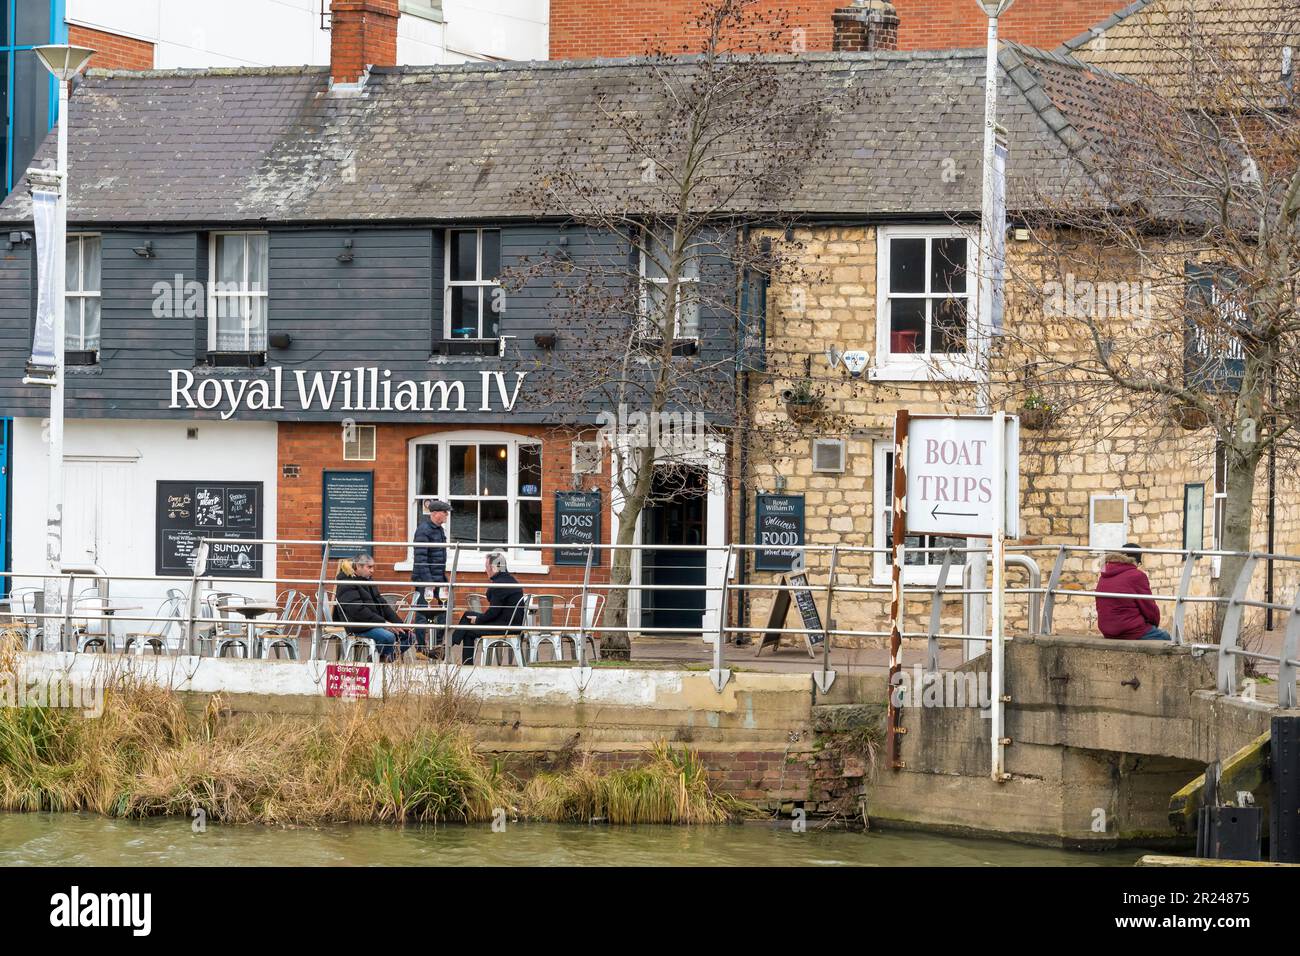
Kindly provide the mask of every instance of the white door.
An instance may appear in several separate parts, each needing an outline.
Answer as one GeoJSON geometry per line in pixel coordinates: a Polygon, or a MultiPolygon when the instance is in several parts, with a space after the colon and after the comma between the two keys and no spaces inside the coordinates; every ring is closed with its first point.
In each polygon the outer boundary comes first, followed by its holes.
{"type": "Polygon", "coordinates": [[[64,512],[64,563],[68,565],[98,565],[113,574],[115,564],[119,574],[128,565],[131,540],[132,487],[135,474],[135,461],[121,459],[69,458],[65,467],[64,512]]]}

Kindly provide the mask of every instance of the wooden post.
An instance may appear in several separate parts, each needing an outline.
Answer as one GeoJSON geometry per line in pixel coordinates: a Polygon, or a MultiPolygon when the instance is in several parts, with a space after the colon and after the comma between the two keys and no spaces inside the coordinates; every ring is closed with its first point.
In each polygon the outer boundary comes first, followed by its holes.
{"type": "Polygon", "coordinates": [[[909,424],[908,410],[898,410],[896,417],[894,447],[892,518],[892,556],[890,657],[887,687],[888,700],[887,743],[887,759],[891,769],[898,770],[906,766],[900,758],[899,743],[901,712],[897,698],[896,675],[901,672],[901,651],[905,612],[904,592],[904,541],[906,532],[907,456],[907,436],[909,424]]]}

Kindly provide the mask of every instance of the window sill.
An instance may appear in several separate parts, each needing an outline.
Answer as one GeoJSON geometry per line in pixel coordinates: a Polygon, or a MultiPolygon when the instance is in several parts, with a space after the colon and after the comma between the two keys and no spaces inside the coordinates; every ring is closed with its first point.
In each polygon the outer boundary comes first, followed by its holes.
{"type": "Polygon", "coordinates": [[[879,360],[880,364],[870,370],[869,377],[870,381],[947,382],[976,382],[982,380],[978,370],[966,362],[938,359],[928,359],[921,358],[909,360],[898,356],[891,356],[887,359],[879,360]]]}
{"type": "MultiPolygon", "coordinates": [[[[672,344],[672,353],[673,357],[698,355],[700,350],[699,340],[694,338],[674,340],[672,344]]],[[[662,348],[664,343],[662,339],[641,338],[636,343],[637,348],[646,353],[658,353],[662,348]]]]}
{"type": "Polygon", "coordinates": [[[502,352],[502,343],[500,338],[454,338],[435,341],[432,346],[431,351],[432,356],[474,356],[499,357],[502,352]]]}
{"type": "Polygon", "coordinates": [[[207,356],[207,364],[214,367],[263,367],[267,364],[266,352],[209,352],[207,356]]]}

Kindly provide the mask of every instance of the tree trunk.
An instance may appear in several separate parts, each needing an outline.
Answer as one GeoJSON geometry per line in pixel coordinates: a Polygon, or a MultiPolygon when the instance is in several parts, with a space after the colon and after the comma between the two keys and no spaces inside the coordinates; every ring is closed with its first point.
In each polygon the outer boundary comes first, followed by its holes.
{"type": "MultiPolygon", "coordinates": [[[[1255,484],[1260,455],[1254,450],[1245,455],[1240,455],[1235,448],[1229,448],[1226,474],[1228,494],[1225,508],[1224,523],[1220,540],[1223,550],[1246,553],[1252,549],[1253,505],[1255,484]]],[[[1230,598],[1245,561],[1243,556],[1233,555],[1222,558],[1217,595],[1222,601],[1215,608],[1215,634],[1221,636],[1223,623],[1227,610],[1226,599],[1230,598]]]]}
{"type": "MultiPolygon", "coordinates": [[[[618,515],[619,531],[614,543],[623,547],[614,550],[611,560],[610,584],[626,586],[632,582],[633,552],[626,547],[636,542],[638,523],[651,489],[655,457],[648,449],[638,448],[635,452],[635,476],[618,515]]],[[[628,619],[628,600],[630,592],[624,587],[609,589],[604,617],[611,627],[626,627],[628,619]]],[[[612,632],[602,636],[602,655],[612,660],[630,660],[630,632],[612,632]]],[[[615,468],[619,459],[615,457],[615,468]]]]}

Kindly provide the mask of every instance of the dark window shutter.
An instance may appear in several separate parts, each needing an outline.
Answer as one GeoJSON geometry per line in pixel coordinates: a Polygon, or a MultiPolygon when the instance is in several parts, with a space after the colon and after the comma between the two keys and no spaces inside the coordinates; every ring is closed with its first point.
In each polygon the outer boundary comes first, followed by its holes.
{"type": "MultiPolygon", "coordinates": [[[[206,292],[208,279],[209,247],[210,236],[206,233],[198,233],[196,237],[196,253],[194,274],[200,285],[204,290],[203,307],[194,320],[195,365],[210,365],[211,361],[208,349],[208,327],[209,319],[207,314],[209,302],[206,292]]],[[[184,301],[185,290],[181,290],[182,301],[184,301]]]]}
{"type": "Polygon", "coordinates": [[[437,355],[448,354],[449,342],[445,334],[444,310],[445,296],[445,255],[444,246],[446,231],[441,229],[435,229],[432,238],[431,287],[430,291],[431,309],[431,353],[437,355]]]}

